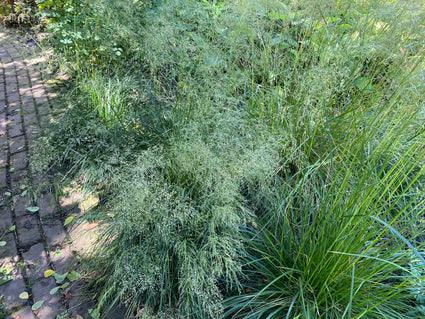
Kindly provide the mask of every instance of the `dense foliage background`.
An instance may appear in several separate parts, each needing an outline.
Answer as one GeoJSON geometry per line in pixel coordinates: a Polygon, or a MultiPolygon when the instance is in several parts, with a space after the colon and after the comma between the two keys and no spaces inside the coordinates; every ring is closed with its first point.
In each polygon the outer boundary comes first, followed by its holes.
{"type": "Polygon", "coordinates": [[[186,318],[417,318],[424,315],[423,267],[424,161],[423,135],[425,74],[424,69],[425,9],[422,1],[301,1],[245,0],[241,1],[173,0],[168,1],[84,0],[38,1],[39,17],[48,28],[62,68],[72,75],[73,87],[67,112],[40,140],[33,157],[32,170],[43,169],[59,158],[69,177],[79,178],[87,189],[99,191],[102,203],[86,217],[99,222],[101,234],[97,248],[86,260],[91,281],[88,288],[97,298],[99,311],[104,314],[122,302],[127,308],[127,317],[186,318]]]}

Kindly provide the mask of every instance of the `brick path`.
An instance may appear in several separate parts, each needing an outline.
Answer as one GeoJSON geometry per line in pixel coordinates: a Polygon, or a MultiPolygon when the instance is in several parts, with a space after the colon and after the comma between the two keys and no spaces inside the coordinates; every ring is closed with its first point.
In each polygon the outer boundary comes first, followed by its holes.
{"type": "Polygon", "coordinates": [[[84,313],[88,305],[81,304],[76,283],[67,279],[61,283],[52,276],[45,279],[44,272],[49,269],[55,270],[60,275],[69,270],[76,248],[70,242],[70,234],[63,227],[65,206],[70,204],[69,199],[56,200],[52,188],[43,176],[32,176],[28,169],[27,156],[37,134],[61,107],[55,95],[46,84],[53,76],[46,66],[46,62],[42,51],[30,37],[0,27],[0,299],[0,318],[31,319],[37,318],[42,319],[59,318],[76,318],[87,317],[84,313]],[[43,190],[35,198],[32,185],[48,185],[39,188],[43,190]],[[51,289],[68,282],[69,285],[50,295],[51,289]],[[31,307],[39,301],[45,301],[40,308],[33,311],[31,307]]]}

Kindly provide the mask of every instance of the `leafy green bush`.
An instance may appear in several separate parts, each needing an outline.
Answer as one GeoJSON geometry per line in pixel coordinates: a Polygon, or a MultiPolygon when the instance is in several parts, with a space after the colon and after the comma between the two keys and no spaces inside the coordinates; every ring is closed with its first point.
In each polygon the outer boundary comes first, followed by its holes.
{"type": "Polygon", "coordinates": [[[128,55],[126,51],[130,46],[129,40],[134,37],[134,33],[143,23],[143,12],[148,3],[141,1],[134,1],[130,3],[123,1],[110,1],[98,0],[94,1],[82,0],[63,0],[59,1],[45,0],[38,1],[41,11],[40,16],[47,25],[47,29],[52,35],[51,40],[54,44],[55,48],[69,64],[70,69],[78,71],[90,69],[93,64],[100,68],[111,63],[119,63],[128,55]]]}
{"type": "Polygon", "coordinates": [[[3,1],[0,4],[0,20],[8,26],[19,25],[33,25],[38,23],[37,14],[38,10],[35,1],[31,0],[13,0],[9,1],[3,1]]]}

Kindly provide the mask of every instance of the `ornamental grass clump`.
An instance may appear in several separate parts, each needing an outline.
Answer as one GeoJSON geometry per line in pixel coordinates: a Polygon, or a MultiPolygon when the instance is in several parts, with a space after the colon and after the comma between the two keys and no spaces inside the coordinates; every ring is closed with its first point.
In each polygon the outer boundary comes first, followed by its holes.
{"type": "Polygon", "coordinates": [[[320,169],[322,162],[309,167],[293,176],[280,179],[257,194],[257,224],[244,230],[244,245],[248,252],[244,257],[245,263],[244,272],[249,278],[245,283],[245,293],[228,299],[226,316],[235,318],[418,318],[416,301],[425,293],[419,284],[423,279],[422,275],[410,267],[413,261],[424,266],[423,250],[424,230],[422,226],[425,200],[423,189],[424,180],[422,135],[395,158],[386,148],[399,147],[406,142],[402,137],[404,129],[385,132],[376,145],[362,150],[366,155],[361,155],[363,162],[357,162],[358,154],[346,149],[346,160],[339,169],[322,176],[320,169]]]}
{"type": "Polygon", "coordinates": [[[196,318],[218,318],[222,313],[221,301],[225,293],[238,287],[241,266],[240,253],[244,250],[239,235],[239,228],[252,218],[240,195],[240,186],[263,180],[275,172],[278,154],[270,150],[267,141],[259,139],[252,129],[246,126],[237,113],[219,114],[215,120],[194,124],[181,136],[177,137],[169,148],[155,148],[142,152],[134,166],[128,167],[117,180],[118,194],[109,202],[114,208],[103,219],[98,247],[94,252],[93,265],[98,276],[95,281],[100,306],[112,307],[119,301],[128,306],[128,313],[132,314],[143,306],[145,315],[156,310],[163,314],[175,312],[181,317],[196,318]],[[255,140],[246,139],[245,134],[251,133],[255,140]]]}

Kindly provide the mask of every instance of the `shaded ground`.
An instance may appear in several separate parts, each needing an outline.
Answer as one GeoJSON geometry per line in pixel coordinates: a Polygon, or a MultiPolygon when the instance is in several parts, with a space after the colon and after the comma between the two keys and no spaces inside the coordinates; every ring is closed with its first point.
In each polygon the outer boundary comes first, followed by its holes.
{"type": "Polygon", "coordinates": [[[48,86],[53,77],[47,66],[46,55],[33,37],[0,27],[0,271],[0,318],[26,319],[31,318],[47,319],[54,318],[74,318],[87,317],[86,309],[91,305],[81,303],[78,292],[79,281],[70,276],[62,281],[52,276],[45,278],[45,271],[50,269],[61,275],[71,271],[79,251],[83,249],[85,241],[76,240],[80,237],[78,230],[69,231],[63,227],[68,209],[80,199],[74,194],[57,199],[54,195],[54,188],[50,185],[48,176],[32,176],[28,168],[28,153],[34,143],[35,138],[42,128],[46,126],[61,109],[61,102],[48,86]],[[62,285],[57,292],[51,290],[62,285]],[[31,192],[36,188],[42,192],[31,192]]]}

